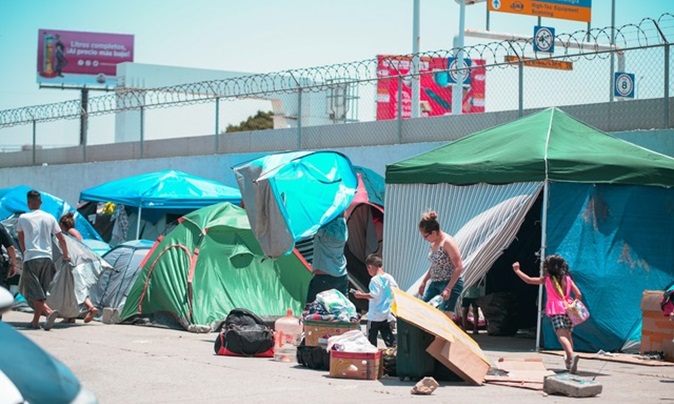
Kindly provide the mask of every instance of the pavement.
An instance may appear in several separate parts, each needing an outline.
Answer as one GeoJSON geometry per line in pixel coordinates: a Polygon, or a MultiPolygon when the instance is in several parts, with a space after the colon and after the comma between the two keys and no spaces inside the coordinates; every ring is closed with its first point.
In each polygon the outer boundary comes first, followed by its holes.
{"type": "MultiPolygon", "coordinates": [[[[368,403],[413,402],[436,403],[461,402],[483,403],[492,402],[520,404],[526,401],[564,402],[578,399],[562,396],[547,396],[541,391],[487,384],[476,387],[463,382],[440,382],[440,386],[430,397],[409,394],[415,382],[388,376],[376,381],[329,378],[328,372],[307,369],[294,363],[280,363],[267,358],[239,358],[214,355],[213,346],[216,334],[196,334],[178,330],[128,325],[108,325],[97,322],[69,324],[57,323],[51,331],[28,329],[32,314],[12,311],[3,315],[3,319],[68,366],[86,387],[95,393],[101,403],[173,403],[196,402],[296,403],[300,400],[317,403],[368,403]]],[[[617,403],[674,402],[674,366],[649,366],[600,360],[580,360],[578,376],[594,379],[603,385],[603,392],[595,398],[585,399],[617,403]]],[[[494,337],[483,333],[474,337],[492,364],[500,358],[540,358],[549,370],[564,372],[563,357],[536,352],[534,339],[517,337],[494,337]]]]}

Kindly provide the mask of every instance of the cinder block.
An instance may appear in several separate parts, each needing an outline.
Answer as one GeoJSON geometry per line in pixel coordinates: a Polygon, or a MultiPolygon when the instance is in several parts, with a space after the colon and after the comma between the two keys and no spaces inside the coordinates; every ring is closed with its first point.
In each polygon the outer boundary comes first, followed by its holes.
{"type": "Polygon", "coordinates": [[[545,377],[543,389],[545,393],[563,395],[571,397],[592,397],[602,393],[602,386],[599,382],[567,373],[562,373],[545,377]]]}

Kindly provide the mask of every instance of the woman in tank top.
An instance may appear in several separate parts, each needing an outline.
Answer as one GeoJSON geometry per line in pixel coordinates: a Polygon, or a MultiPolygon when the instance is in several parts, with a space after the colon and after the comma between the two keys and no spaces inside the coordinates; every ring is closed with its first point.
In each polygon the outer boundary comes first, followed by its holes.
{"type": "Polygon", "coordinates": [[[461,277],[463,266],[458,246],[451,236],[441,230],[437,217],[437,213],[431,210],[424,214],[418,226],[421,236],[430,243],[430,251],[428,255],[430,265],[419,287],[419,295],[423,296],[422,300],[427,302],[437,295],[442,295],[443,303],[437,308],[452,315],[463,288],[463,281],[461,277]]]}

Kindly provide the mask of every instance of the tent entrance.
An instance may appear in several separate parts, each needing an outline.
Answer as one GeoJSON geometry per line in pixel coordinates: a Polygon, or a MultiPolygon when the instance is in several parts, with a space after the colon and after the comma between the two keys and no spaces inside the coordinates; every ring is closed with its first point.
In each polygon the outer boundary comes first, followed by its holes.
{"type": "Polygon", "coordinates": [[[483,311],[490,327],[489,332],[494,335],[514,335],[519,330],[526,330],[533,329],[531,335],[535,337],[537,311],[538,287],[526,284],[515,275],[512,269],[512,262],[519,261],[524,272],[531,276],[539,276],[539,270],[538,253],[540,248],[541,232],[541,224],[542,194],[539,194],[536,200],[528,212],[513,241],[498,259],[493,263],[486,276],[486,286],[483,311]]]}

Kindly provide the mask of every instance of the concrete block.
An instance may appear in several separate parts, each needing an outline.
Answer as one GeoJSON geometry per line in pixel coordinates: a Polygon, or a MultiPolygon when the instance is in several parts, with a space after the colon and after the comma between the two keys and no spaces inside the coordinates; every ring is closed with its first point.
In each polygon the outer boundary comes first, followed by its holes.
{"type": "Polygon", "coordinates": [[[571,397],[592,397],[602,393],[602,384],[591,379],[581,377],[567,373],[562,373],[545,377],[543,389],[545,393],[563,395],[571,397]]]}

